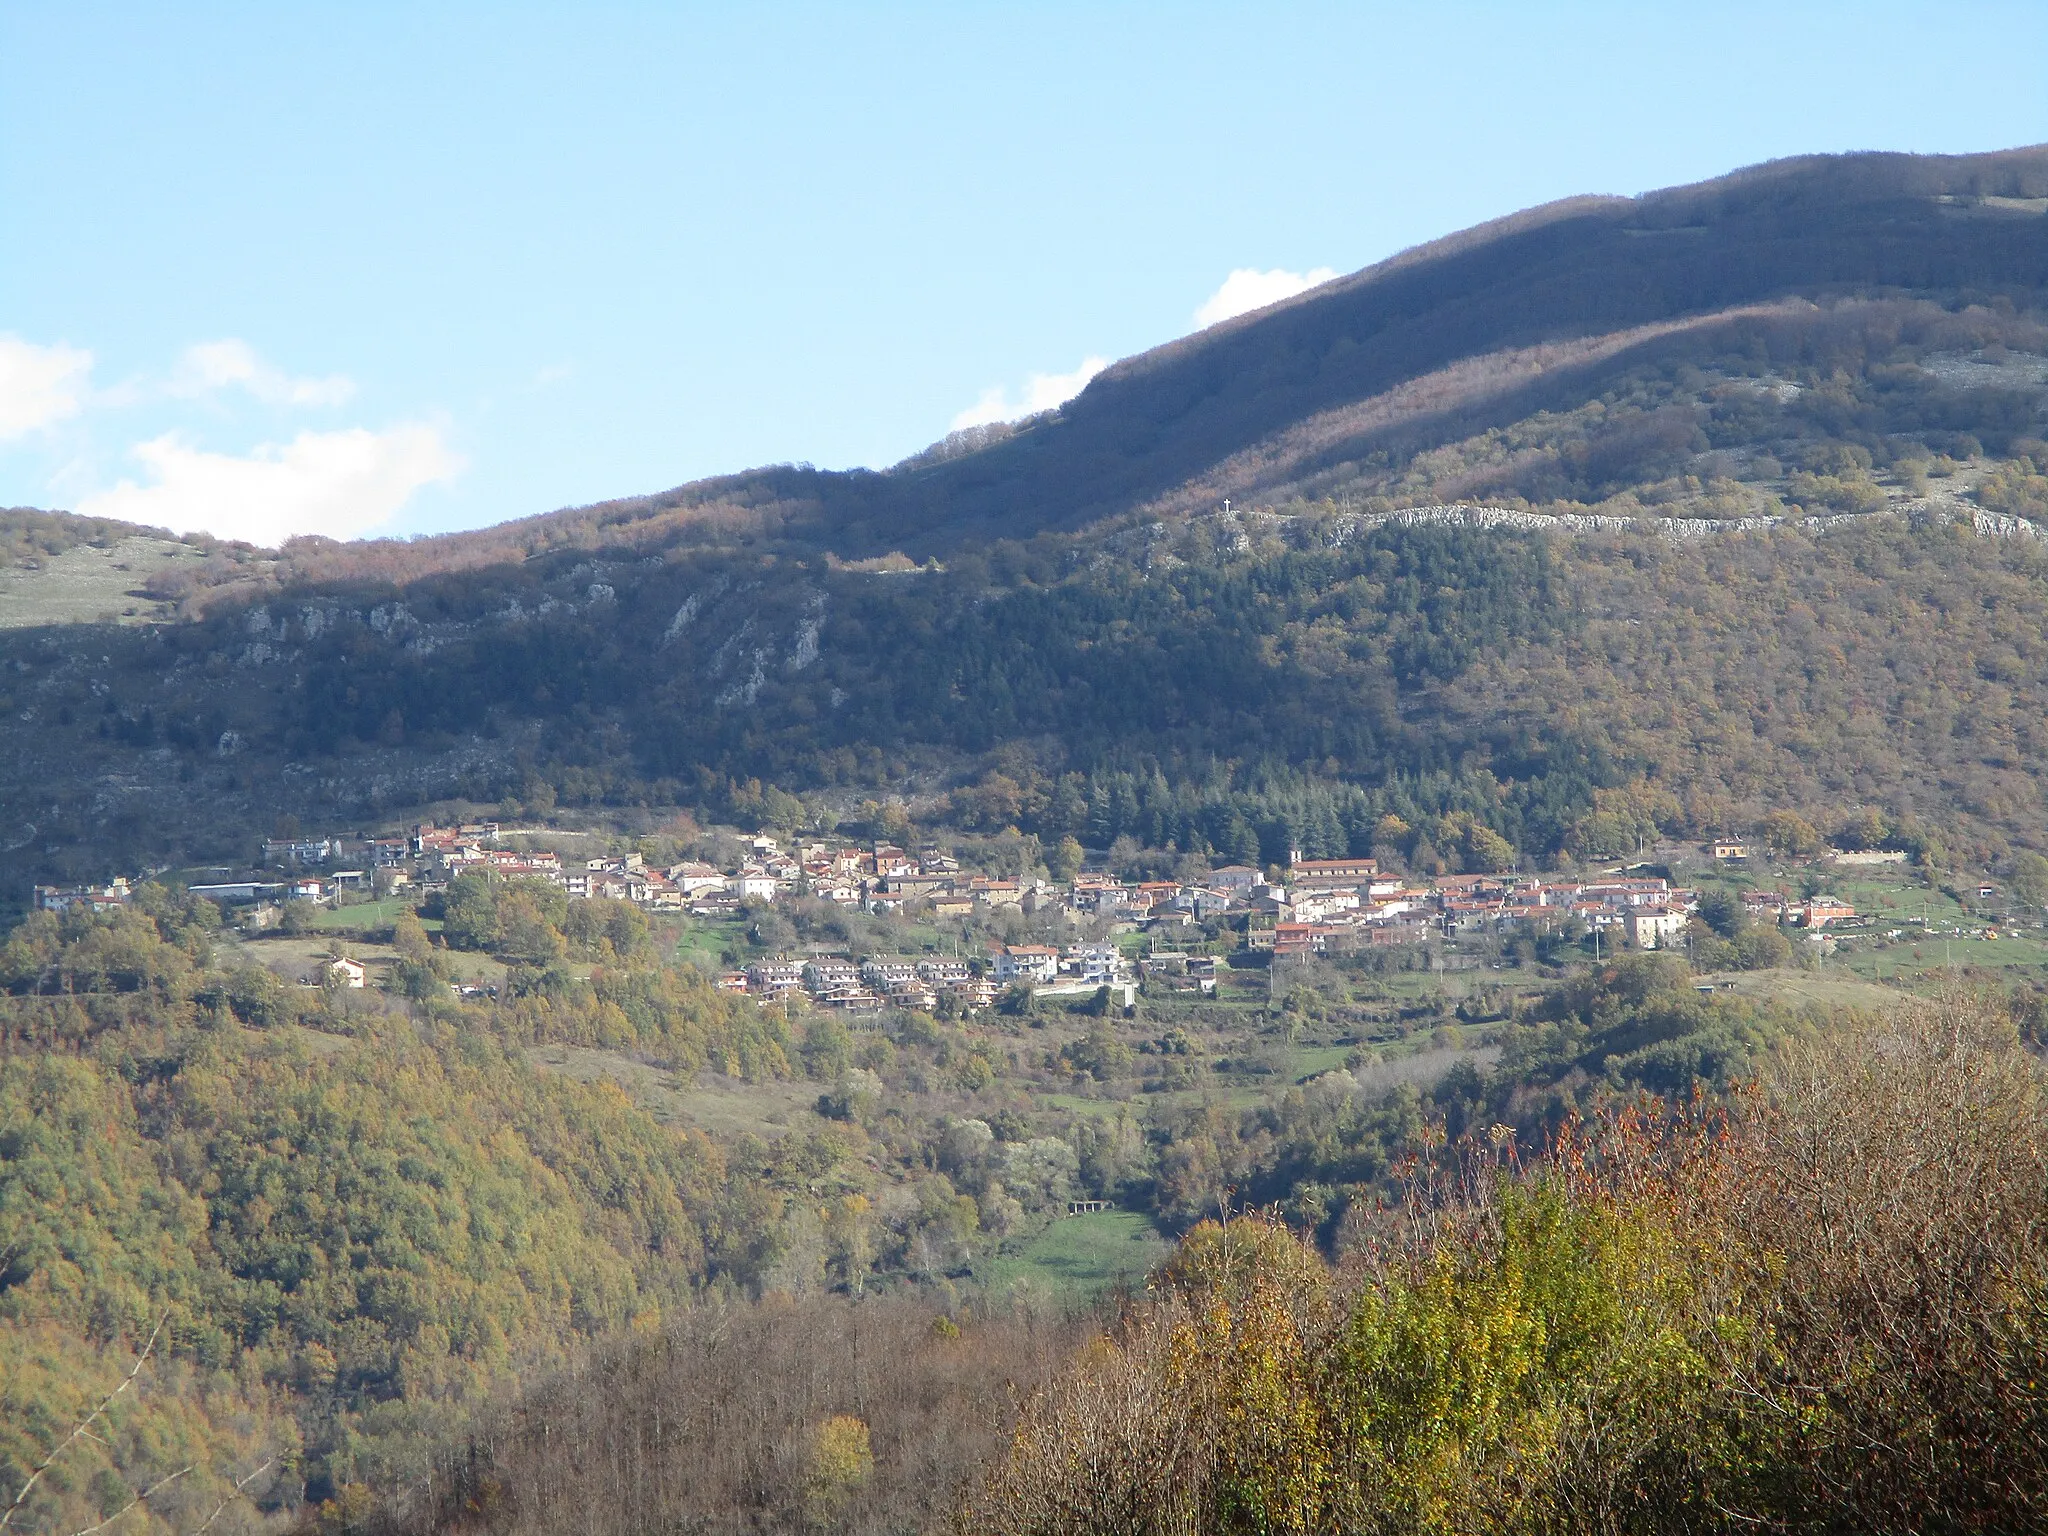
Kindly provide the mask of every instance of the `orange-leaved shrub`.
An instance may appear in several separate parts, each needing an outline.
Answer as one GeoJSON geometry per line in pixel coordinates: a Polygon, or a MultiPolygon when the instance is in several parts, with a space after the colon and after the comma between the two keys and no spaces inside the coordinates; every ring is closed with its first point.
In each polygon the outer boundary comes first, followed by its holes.
{"type": "Polygon", "coordinates": [[[2020,1530],[2048,1524],[2048,1417],[2037,1385],[2048,1381],[2048,1104],[2042,1069],[1991,1006],[1960,999],[1884,1024],[1865,1023],[1790,1045],[1731,1107],[1639,1105],[1569,1131],[1533,1167],[1518,1166],[1505,1139],[1453,1149],[1416,1174],[1411,1200],[1364,1225],[1361,1245],[1334,1268],[1278,1224],[1248,1217],[1197,1229],[1145,1299],[1024,1408],[1007,1455],[956,1510],[956,1529],[998,1536],[1093,1532],[1566,1532],[2020,1530]]]}

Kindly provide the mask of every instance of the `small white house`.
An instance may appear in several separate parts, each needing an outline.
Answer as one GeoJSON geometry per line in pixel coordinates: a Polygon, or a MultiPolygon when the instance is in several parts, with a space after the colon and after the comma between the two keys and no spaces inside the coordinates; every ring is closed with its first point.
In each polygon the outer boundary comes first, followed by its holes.
{"type": "Polygon", "coordinates": [[[328,969],[329,975],[336,985],[350,989],[362,989],[366,986],[367,968],[362,963],[347,957],[338,957],[331,961],[328,969]]]}
{"type": "Polygon", "coordinates": [[[727,877],[711,866],[700,862],[685,862],[670,867],[667,872],[668,878],[680,888],[686,896],[695,896],[707,890],[723,889],[727,877]]]}

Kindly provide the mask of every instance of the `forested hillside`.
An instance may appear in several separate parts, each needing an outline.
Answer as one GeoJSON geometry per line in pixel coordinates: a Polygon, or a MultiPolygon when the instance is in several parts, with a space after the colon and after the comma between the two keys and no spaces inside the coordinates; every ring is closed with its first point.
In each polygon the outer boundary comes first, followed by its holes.
{"type": "Polygon", "coordinates": [[[1679,835],[1743,832],[1777,808],[1829,830],[1868,808],[1901,838],[1988,865],[2040,840],[2041,545],[2033,519],[2048,511],[2048,330],[2040,309],[2047,235],[2040,150],[1999,157],[1794,162],[1651,198],[1559,207],[1484,228],[1124,364],[1050,420],[941,448],[886,476],[789,471],[417,544],[216,551],[164,578],[184,620],[122,629],[26,628],[4,635],[0,695],[17,720],[0,773],[15,820],[7,857],[19,872],[101,874],[115,855],[236,860],[279,818],[352,823],[442,798],[510,808],[675,808],[739,820],[797,801],[846,816],[867,799],[904,801],[923,821],[1272,861],[1291,848],[1367,853],[1390,815],[1450,866],[1474,859],[1465,828],[1480,824],[1529,862],[1615,848],[1613,806],[1679,835]],[[1533,516],[1387,516],[1448,503],[1533,516]]]}
{"type": "MultiPolygon", "coordinates": [[[[33,915],[0,946],[0,1466],[15,1488],[55,1449],[64,1460],[28,1490],[17,1528],[65,1536],[175,1475],[137,1524],[187,1535],[229,1504],[228,1529],[359,1528],[374,1517],[456,1523],[487,1472],[511,1521],[623,1476],[657,1507],[728,1529],[826,1524],[881,1531],[933,1520],[999,1454],[1024,1393],[1066,1367],[1081,1339],[1067,1298],[1016,1277],[1014,1253],[1059,1228],[1072,1200],[1114,1202],[1119,1220],[1184,1234],[1218,1211],[1256,1204],[1332,1252],[1358,1252],[1434,1150],[1483,1138],[1536,1148],[1637,1094],[1729,1094],[1789,1039],[1869,1025],[1784,1001],[1698,990],[1683,958],[1649,953],[1571,969],[1578,948],[1559,937],[1513,986],[1567,978],[1535,997],[1378,991],[1362,1008],[1330,971],[1276,974],[1265,1002],[1247,1009],[1154,996],[1128,1020],[1096,1000],[847,1021],[720,992],[631,906],[468,874],[440,898],[439,943],[409,911],[393,925],[394,961],[377,991],[289,985],[257,944],[225,932],[213,902],[147,883],[117,912],[33,915]],[[458,997],[448,978],[482,951],[504,967],[499,996],[458,997]],[[92,1439],[65,1438],[132,1369],[137,1377],[92,1439]],[[646,1086],[655,1069],[693,1090],[694,1109],[646,1086]],[[577,1425],[568,1450],[545,1439],[553,1425],[577,1425]],[[705,1395],[669,1404],[678,1378],[705,1395]],[[506,1393],[535,1393],[507,1420],[506,1393]]],[[[812,935],[859,921],[820,902],[791,914],[812,935]]],[[[2041,995],[2022,986],[2011,1005],[2038,1038],[2041,995]]],[[[1759,963],[1784,963],[1786,942],[1770,928],[1759,963]]]]}
{"type": "Polygon", "coordinates": [[[1390,1211],[1343,1270],[1275,1223],[1205,1223],[1102,1344],[1024,1412],[1005,1461],[959,1512],[952,1529],[1052,1536],[1100,1532],[1675,1532],[1744,1529],[1826,1532],[2039,1528],[2048,1478],[2042,1395],[2043,1072],[1991,1016],[1952,1007],[1869,1035],[1790,1050],[1732,1113],[1621,1112],[1587,1123],[1523,1168],[1479,1138],[1430,1162],[1406,1210],[1390,1211]]]}
{"type": "MultiPolygon", "coordinates": [[[[745,1273],[775,1215],[711,1144],[662,1130],[615,1090],[534,1076],[507,1035],[465,1027],[459,1016],[347,1015],[333,998],[286,989],[265,969],[216,969],[210,944],[220,921],[212,903],[154,893],[111,921],[37,919],[14,934],[0,955],[5,985],[21,993],[0,1011],[0,1341],[6,1352],[2,1458],[24,1471],[45,1431],[105,1373],[99,1350],[137,1344],[160,1326],[163,1364],[190,1377],[189,1393],[149,1393],[151,1421],[106,1448],[100,1466],[167,1454],[154,1440],[171,1434],[210,1466],[193,1489],[217,1489],[229,1464],[246,1473],[267,1455],[323,1489],[376,1474],[384,1443],[415,1431],[434,1402],[475,1390],[520,1363],[658,1311],[724,1272],[745,1273]]],[[[697,985],[660,999],[691,1049],[741,1055],[764,1021],[697,985]]],[[[89,1499],[90,1467],[68,1469],[39,1519],[89,1499]]],[[[529,1026],[544,1035],[566,1000],[528,1004],[529,1026]]]]}

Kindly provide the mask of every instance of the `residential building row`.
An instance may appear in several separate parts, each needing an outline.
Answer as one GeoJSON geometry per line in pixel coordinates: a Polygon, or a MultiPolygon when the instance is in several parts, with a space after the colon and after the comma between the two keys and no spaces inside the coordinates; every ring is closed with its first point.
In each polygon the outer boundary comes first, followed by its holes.
{"type": "MultiPolygon", "coordinates": [[[[960,956],[873,955],[857,961],[841,953],[766,959],[720,977],[721,988],[772,1003],[800,998],[813,1005],[854,1013],[874,1012],[886,1007],[931,1010],[946,996],[968,1011],[988,1007],[1001,989],[1018,984],[1040,987],[1084,989],[1135,984],[1134,968],[1113,944],[1078,943],[1063,946],[1024,944],[991,946],[977,962],[960,956]]],[[[1213,960],[1206,974],[1213,977],[1213,960]]]]}
{"type": "Polygon", "coordinates": [[[840,953],[798,959],[786,957],[763,960],[719,978],[721,989],[749,994],[764,1003],[804,1000],[812,1005],[850,1014],[869,1014],[888,1008],[932,1010],[945,995],[969,1011],[989,1006],[997,988],[967,961],[956,957],[874,956],[858,962],[840,953]]]}

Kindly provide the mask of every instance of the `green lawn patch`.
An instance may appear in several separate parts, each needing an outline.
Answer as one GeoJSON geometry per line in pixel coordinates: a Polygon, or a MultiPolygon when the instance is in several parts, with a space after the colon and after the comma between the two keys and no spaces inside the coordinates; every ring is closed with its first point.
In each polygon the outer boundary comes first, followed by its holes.
{"type": "Polygon", "coordinates": [[[1078,1095],[1054,1093],[1039,1095],[1039,1102],[1048,1106],[1066,1110],[1072,1113],[1103,1117],[1114,1117],[1122,1106],[1119,1101],[1084,1098],[1078,1095]]]}
{"type": "MultiPolygon", "coordinates": [[[[401,898],[391,898],[333,909],[320,908],[308,914],[307,927],[319,930],[359,931],[390,927],[402,912],[412,910],[411,903],[401,898]]],[[[441,926],[436,919],[425,924],[430,930],[441,926]]]]}
{"type": "Polygon", "coordinates": [[[1148,1216],[1135,1212],[1114,1211],[1058,1218],[1048,1228],[990,1262],[987,1275],[994,1286],[1003,1288],[1023,1283],[1082,1301],[1099,1294],[1120,1279],[1138,1282],[1170,1252],[1170,1245],[1148,1216]]]}
{"type": "Polygon", "coordinates": [[[1294,1056],[1295,1082],[1305,1082],[1314,1077],[1345,1066],[1353,1048],[1345,1045],[1308,1045],[1295,1047],[1294,1056]]]}
{"type": "Polygon", "coordinates": [[[1931,936],[1914,938],[1829,959],[1828,967],[1850,970],[1858,976],[1890,981],[1898,978],[1910,983],[1967,967],[1998,969],[2027,969],[2048,967],[2048,945],[2034,937],[2003,937],[1993,940],[1931,936]]]}
{"type": "Polygon", "coordinates": [[[707,976],[716,977],[728,970],[721,951],[705,947],[695,947],[686,941],[676,947],[675,957],[678,962],[691,964],[707,976]]]}
{"type": "Polygon", "coordinates": [[[1895,988],[1876,986],[1868,973],[1850,971],[1841,960],[1829,960],[1823,970],[1785,968],[1702,976],[1697,980],[1754,1000],[1772,1000],[1795,1008],[1880,1010],[1898,1005],[1904,998],[1895,988]]]}

